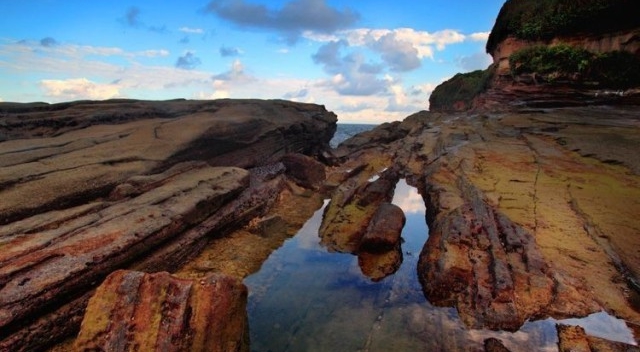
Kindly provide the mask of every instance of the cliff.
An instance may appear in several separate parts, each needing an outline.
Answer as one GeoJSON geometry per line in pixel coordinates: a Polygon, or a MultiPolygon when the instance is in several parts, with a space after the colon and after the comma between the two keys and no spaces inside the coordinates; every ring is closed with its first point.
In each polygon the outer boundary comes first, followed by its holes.
{"type": "Polygon", "coordinates": [[[88,301],[96,287],[112,272],[119,269],[134,268],[148,272],[173,271],[199,252],[213,236],[221,236],[267,211],[285,186],[297,159],[290,157],[286,166],[279,161],[288,154],[299,153],[317,156],[326,150],[335,129],[336,116],[321,106],[283,101],[239,100],[153,102],[147,101],[118,100],[99,102],[77,102],[51,105],[0,103],[0,130],[4,138],[0,145],[0,283],[0,350],[37,350],[77,331],[88,301]]]}
{"type": "Polygon", "coordinates": [[[607,1],[591,0],[572,2],[553,0],[542,1],[510,0],[503,5],[489,37],[486,49],[493,58],[493,64],[486,70],[457,75],[434,90],[430,98],[430,109],[434,111],[464,111],[472,109],[484,109],[489,111],[514,109],[522,106],[539,107],[551,107],[602,104],[640,104],[640,19],[637,15],[636,4],[626,0],[607,1]]]}

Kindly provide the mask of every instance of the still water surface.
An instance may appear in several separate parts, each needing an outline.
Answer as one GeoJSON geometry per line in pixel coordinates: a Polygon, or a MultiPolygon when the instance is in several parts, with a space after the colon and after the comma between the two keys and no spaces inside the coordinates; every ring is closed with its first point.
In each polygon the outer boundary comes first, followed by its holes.
{"type": "MultiPolygon", "coordinates": [[[[269,257],[258,272],[246,278],[245,283],[249,289],[248,310],[252,351],[481,351],[484,338],[497,337],[512,351],[557,351],[556,320],[550,319],[527,323],[516,333],[484,330],[469,330],[461,323],[454,308],[433,307],[424,297],[416,272],[418,256],[428,236],[424,203],[415,189],[402,180],[397,185],[393,203],[401,207],[405,213],[407,221],[402,233],[403,263],[395,274],[377,282],[372,281],[361,273],[357,257],[349,254],[331,253],[321,246],[318,232],[324,208],[317,211],[300,230],[296,236],[287,241],[269,257]]],[[[623,321],[601,312],[585,318],[562,321],[563,323],[583,326],[590,334],[628,343],[634,343],[633,336],[623,321]]]]}

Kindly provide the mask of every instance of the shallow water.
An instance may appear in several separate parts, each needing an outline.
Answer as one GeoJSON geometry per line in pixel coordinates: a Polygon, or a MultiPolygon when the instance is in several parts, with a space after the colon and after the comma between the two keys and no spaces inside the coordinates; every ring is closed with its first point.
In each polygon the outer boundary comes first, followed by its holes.
{"type": "MultiPolygon", "coordinates": [[[[428,236],[424,203],[415,189],[402,180],[397,185],[393,203],[401,207],[405,213],[407,221],[402,233],[402,251],[403,263],[395,274],[375,283],[361,273],[357,257],[349,254],[331,253],[321,246],[318,232],[324,208],[318,210],[297,234],[271,255],[258,272],[246,278],[245,283],[249,288],[248,314],[251,333],[251,347],[253,351],[472,351],[481,350],[484,339],[491,337],[499,338],[511,351],[557,351],[556,320],[550,319],[527,323],[516,333],[484,330],[469,330],[461,323],[454,308],[433,307],[424,297],[416,272],[418,256],[428,236]]],[[[634,344],[633,335],[624,322],[605,313],[597,313],[586,318],[566,320],[562,323],[583,326],[589,334],[634,344]]]]}

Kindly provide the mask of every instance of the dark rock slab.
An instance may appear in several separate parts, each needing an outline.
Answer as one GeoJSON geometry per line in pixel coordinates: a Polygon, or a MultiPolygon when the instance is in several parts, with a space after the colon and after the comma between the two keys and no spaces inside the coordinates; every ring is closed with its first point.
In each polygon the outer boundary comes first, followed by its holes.
{"type": "Polygon", "coordinates": [[[293,179],[300,186],[311,189],[319,189],[322,185],[326,178],[325,166],[316,160],[308,156],[301,154],[286,154],[281,160],[285,167],[287,175],[293,179]]]}

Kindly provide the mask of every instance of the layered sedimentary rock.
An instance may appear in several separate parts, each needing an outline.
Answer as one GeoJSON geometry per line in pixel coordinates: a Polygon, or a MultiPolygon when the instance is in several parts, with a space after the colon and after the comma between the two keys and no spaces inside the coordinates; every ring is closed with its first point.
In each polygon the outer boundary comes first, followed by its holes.
{"type": "Polygon", "coordinates": [[[90,300],[74,349],[78,351],[179,351],[249,351],[248,328],[246,312],[247,290],[239,279],[226,276],[214,275],[198,281],[176,278],[165,272],[153,274],[146,274],[142,272],[120,270],[109,275],[90,300]]]}
{"type": "Polygon", "coordinates": [[[320,106],[279,101],[224,100],[152,102],[130,101],[80,102],[53,105],[0,103],[3,141],[0,145],[0,240],[0,350],[36,350],[76,331],[91,293],[109,273],[122,268],[134,268],[145,271],[173,271],[198,252],[212,237],[221,236],[265,212],[277,199],[285,184],[285,166],[277,160],[289,153],[320,154],[326,147],[335,127],[336,116],[320,106]]]}
{"type": "MultiPolygon", "coordinates": [[[[640,116],[634,108],[592,107],[537,110],[521,110],[510,113],[489,113],[449,114],[420,112],[397,124],[381,126],[369,133],[371,143],[362,138],[344,144],[334,153],[343,159],[343,165],[327,175],[330,183],[359,165],[375,165],[374,170],[362,169],[369,175],[391,168],[419,188],[427,206],[427,219],[430,229],[429,238],[420,256],[418,272],[427,299],[434,305],[456,307],[462,321],[470,328],[487,328],[501,330],[517,330],[525,321],[547,318],[581,317],[601,309],[630,322],[628,327],[634,330],[640,320],[640,315],[631,302],[639,278],[640,262],[637,250],[640,246],[639,229],[635,214],[640,214],[640,160],[635,150],[640,143],[640,116]],[[395,140],[386,139],[392,130],[397,131],[395,140]]],[[[344,185],[334,189],[346,200],[352,195],[344,185]]],[[[349,226],[359,220],[344,220],[349,226]]]]}
{"type": "Polygon", "coordinates": [[[559,324],[557,326],[559,352],[584,352],[607,351],[616,351],[635,352],[640,351],[639,347],[623,343],[610,341],[608,340],[587,335],[582,327],[559,324]]]}

